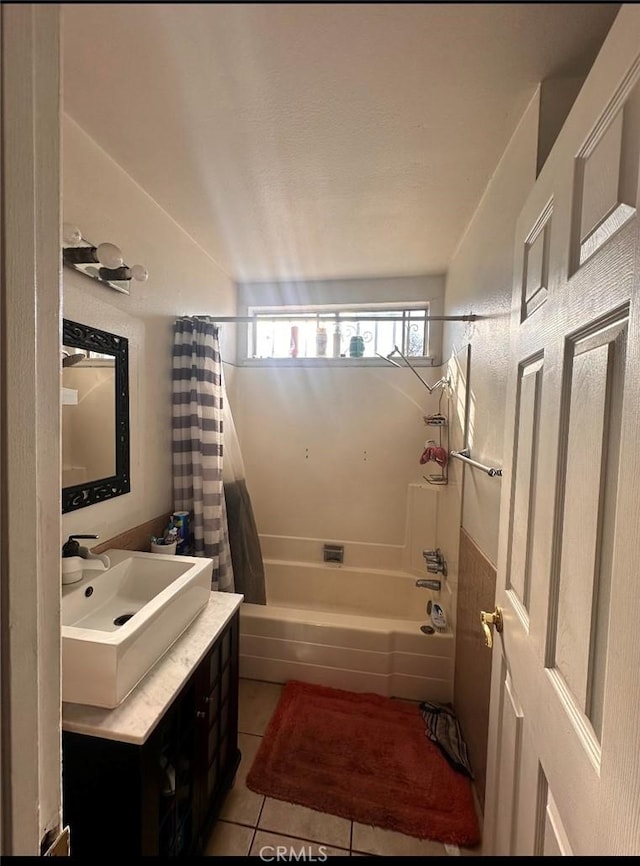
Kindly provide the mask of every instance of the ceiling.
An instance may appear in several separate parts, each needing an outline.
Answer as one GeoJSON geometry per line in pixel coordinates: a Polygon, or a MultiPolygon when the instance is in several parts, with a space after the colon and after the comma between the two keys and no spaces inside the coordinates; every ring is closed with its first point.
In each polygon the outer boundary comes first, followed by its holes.
{"type": "Polygon", "coordinates": [[[115,4],[63,4],[64,109],[236,280],[413,275],[444,271],[539,80],[583,74],[590,68],[620,4],[185,4],[115,4]]]}

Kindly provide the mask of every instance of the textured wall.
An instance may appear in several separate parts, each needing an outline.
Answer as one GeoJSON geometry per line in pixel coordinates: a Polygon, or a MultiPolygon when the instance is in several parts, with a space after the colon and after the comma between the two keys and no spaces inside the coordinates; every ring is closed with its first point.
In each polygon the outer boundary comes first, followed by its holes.
{"type": "MultiPolygon", "coordinates": [[[[489,465],[502,465],[504,408],[509,346],[509,331],[513,273],[515,223],[536,175],[539,94],[537,93],[524,114],[485,192],[478,208],[456,252],[447,275],[445,294],[445,314],[450,315],[473,312],[482,318],[474,323],[445,323],[443,342],[444,358],[454,349],[469,343],[471,347],[469,444],[473,458],[489,465]]],[[[465,469],[462,525],[493,564],[497,561],[499,509],[502,482],[483,473],[465,469]]]]}
{"type": "MultiPolygon", "coordinates": [[[[431,396],[409,369],[398,369],[389,365],[363,366],[346,364],[295,368],[291,366],[249,366],[236,369],[232,403],[259,531],[268,534],[403,545],[406,524],[407,484],[421,480],[424,469],[418,462],[429,432],[421,420],[424,413],[437,411],[437,397],[431,396]]],[[[238,284],[238,304],[241,311],[252,305],[285,305],[430,301],[431,314],[441,314],[444,277],[436,275],[379,279],[245,283],[238,284]]],[[[439,367],[422,367],[419,372],[427,382],[436,381],[441,374],[439,367]]],[[[440,355],[441,325],[434,324],[431,349],[436,356],[440,355]]]]}
{"type": "MultiPolygon", "coordinates": [[[[421,416],[437,410],[437,398],[430,395],[410,370],[391,367],[313,367],[237,368],[235,399],[232,403],[259,531],[269,534],[352,541],[404,544],[408,483],[421,480],[425,468],[418,463],[428,434],[421,416]]],[[[439,368],[421,368],[427,382],[439,378],[439,368]]]]}
{"type": "MultiPolygon", "coordinates": [[[[132,281],[130,296],[117,293],[66,267],[63,272],[63,314],[67,318],[128,337],[130,345],[131,493],[62,516],[63,538],[73,532],[95,532],[105,539],[172,509],[170,400],[171,392],[171,325],[177,315],[203,313],[227,315],[235,313],[235,289],[231,280],[205,252],[72,120],[65,116],[63,131],[63,219],[79,226],[86,238],[96,243],[110,241],[120,246],[129,265],[139,262],[148,267],[150,278],[145,284],[132,281]]],[[[224,333],[223,354],[234,357],[234,331],[224,333]]]]}
{"type": "MultiPolygon", "coordinates": [[[[509,336],[513,273],[515,224],[526,197],[535,180],[538,149],[539,91],[528,107],[486,190],[478,208],[457,250],[448,273],[445,294],[445,313],[474,312],[482,318],[470,324],[445,323],[443,345],[445,353],[468,343],[470,351],[468,444],[473,458],[488,465],[503,466],[504,408],[509,359],[509,336]]],[[[485,648],[479,610],[493,610],[498,546],[500,499],[504,482],[467,466],[464,470],[457,592],[454,706],[469,748],[478,796],[484,805],[491,666],[491,653],[485,648]]]]}
{"type": "Polygon", "coordinates": [[[492,611],[495,591],[496,571],[465,531],[460,530],[460,552],[454,684],[455,708],[468,748],[471,765],[474,772],[476,789],[483,807],[485,794],[490,685],[492,653],[485,645],[483,632],[479,621],[480,610],[492,611]]]}

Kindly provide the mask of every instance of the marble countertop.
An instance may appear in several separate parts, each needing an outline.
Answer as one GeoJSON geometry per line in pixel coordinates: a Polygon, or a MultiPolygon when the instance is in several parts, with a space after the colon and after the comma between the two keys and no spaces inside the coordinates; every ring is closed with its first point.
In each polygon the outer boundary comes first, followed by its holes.
{"type": "Polygon", "coordinates": [[[64,731],[75,732],[140,745],[145,742],[182,687],[244,600],[242,595],[223,592],[212,592],[207,605],[183,634],[169,649],[123,702],[115,710],[64,702],[62,706],[62,727],[64,731]]]}

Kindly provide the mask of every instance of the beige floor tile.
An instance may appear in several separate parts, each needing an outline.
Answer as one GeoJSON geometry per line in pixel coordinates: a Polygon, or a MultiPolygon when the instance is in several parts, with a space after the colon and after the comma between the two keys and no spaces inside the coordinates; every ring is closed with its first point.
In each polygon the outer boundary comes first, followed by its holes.
{"type": "Polygon", "coordinates": [[[239,679],[239,732],[262,736],[273,713],[278,703],[283,686],[279,684],[266,683],[253,680],[239,679]]]}
{"type": "Polygon", "coordinates": [[[376,827],[364,825],[353,822],[352,850],[364,853],[386,856],[446,856],[444,844],[429,840],[421,840],[410,836],[376,827]]]}
{"type": "Polygon", "coordinates": [[[227,792],[220,814],[221,818],[230,821],[255,827],[264,801],[264,796],[249,790],[246,785],[246,778],[262,740],[262,737],[246,734],[239,734],[238,743],[242,756],[241,762],[237,772],[235,786],[227,792]]]}
{"type": "Polygon", "coordinates": [[[235,786],[228,791],[222,808],[220,812],[220,817],[225,820],[235,822],[246,825],[252,828],[256,827],[264,799],[264,796],[251,791],[243,784],[237,782],[235,786]]]}
{"type": "Polygon", "coordinates": [[[254,829],[223,821],[217,821],[213,829],[204,851],[204,856],[248,856],[254,834],[254,829]]]}
{"type": "Polygon", "coordinates": [[[259,828],[277,833],[285,833],[299,838],[306,839],[342,848],[350,849],[351,822],[347,819],[321,812],[302,806],[267,797],[260,817],[259,828]]]}
{"type": "Polygon", "coordinates": [[[312,841],[279,835],[265,831],[257,830],[250,852],[250,856],[262,856],[272,862],[277,862],[277,854],[290,859],[303,861],[308,859],[312,856],[321,862],[319,858],[324,859],[324,856],[349,856],[348,850],[320,844],[312,841]]]}
{"type": "Polygon", "coordinates": [[[260,746],[263,740],[262,736],[243,733],[239,733],[238,738],[238,744],[241,754],[241,761],[237,773],[236,779],[245,781],[253,763],[260,746]]]}

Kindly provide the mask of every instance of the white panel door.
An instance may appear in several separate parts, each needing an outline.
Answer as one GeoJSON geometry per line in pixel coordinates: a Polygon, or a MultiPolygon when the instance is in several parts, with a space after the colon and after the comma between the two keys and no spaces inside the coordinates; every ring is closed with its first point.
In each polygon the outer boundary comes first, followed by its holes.
{"type": "Polygon", "coordinates": [[[623,6],[547,162],[530,195],[517,224],[500,543],[496,602],[503,614],[503,630],[494,642],[484,852],[495,855],[640,855],[640,435],[640,247],[638,205],[640,146],[640,6],[623,6]]]}

